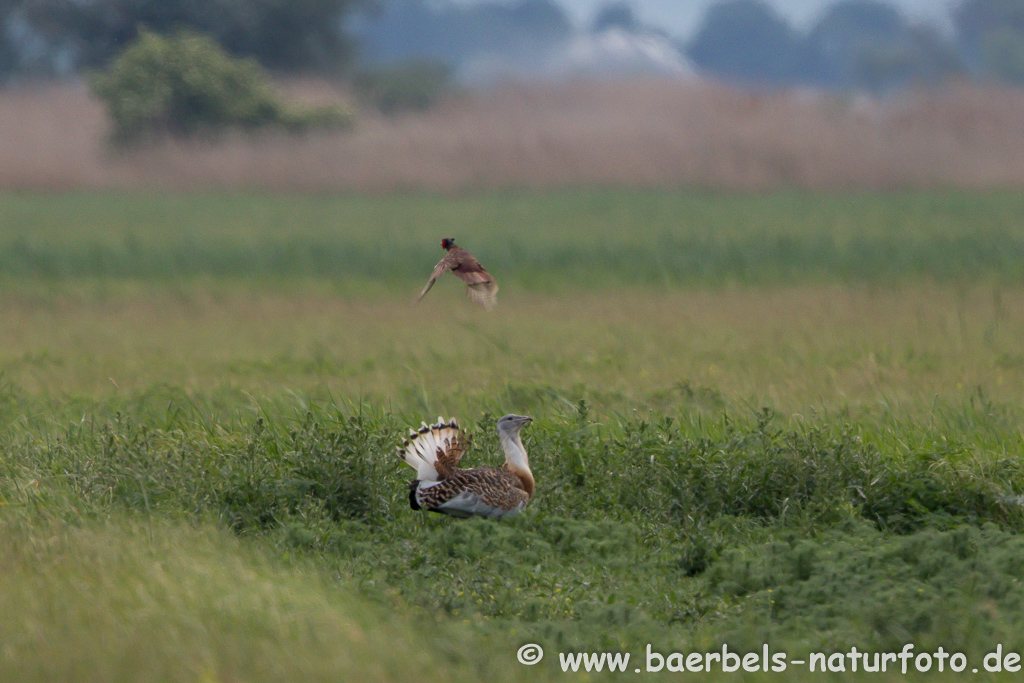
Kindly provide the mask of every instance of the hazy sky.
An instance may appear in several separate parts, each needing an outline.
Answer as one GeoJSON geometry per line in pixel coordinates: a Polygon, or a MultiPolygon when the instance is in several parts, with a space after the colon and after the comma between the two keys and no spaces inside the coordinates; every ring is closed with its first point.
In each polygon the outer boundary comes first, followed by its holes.
{"type": "MultiPolygon", "coordinates": [[[[706,8],[717,0],[629,0],[641,20],[664,28],[674,35],[680,37],[689,37],[697,28],[706,8]]],[[[910,18],[934,23],[943,28],[949,28],[950,7],[954,7],[963,0],[889,0],[890,3],[898,7],[910,18]]],[[[837,0],[766,0],[792,23],[801,28],[808,26],[827,8],[837,0]]],[[[578,24],[585,25],[595,14],[598,8],[608,4],[610,0],[556,0],[578,24]]],[[[486,0],[454,0],[468,4],[486,0]]]]}

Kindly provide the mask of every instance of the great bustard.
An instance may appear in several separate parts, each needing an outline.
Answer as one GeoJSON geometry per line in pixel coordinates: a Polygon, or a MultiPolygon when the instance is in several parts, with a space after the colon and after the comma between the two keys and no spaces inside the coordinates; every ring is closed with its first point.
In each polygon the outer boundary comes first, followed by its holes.
{"type": "Polygon", "coordinates": [[[437,279],[446,272],[451,272],[467,284],[467,295],[486,309],[490,310],[495,306],[498,286],[491,275],[483,268],[472,254],[455,244],[454,238],[442,238],[441,247],[448,252],[435,267],[428,281],[416,300],[418,303],[432,287],[437,279]]]}
{"type": "Polygon", "coordinates": [[[417,472],[417,477],[410,485],[410,504],[413,510],[425,509],[458,517],[498,517],[518,513],[526,506],[534,491],[534,480],[519,430],[533,419],[529,417],[511,414],[498,419],[497,429],[505,457],[504,466],[486,466],[464,469],[458,467],[460,459],[471,442],[471,436],[460,429],[454,417],[447,422],[441,417],[432,427],[423,423],[419,431],[412,431],[408,438],[398,449],[398,456],[417,472]]]}

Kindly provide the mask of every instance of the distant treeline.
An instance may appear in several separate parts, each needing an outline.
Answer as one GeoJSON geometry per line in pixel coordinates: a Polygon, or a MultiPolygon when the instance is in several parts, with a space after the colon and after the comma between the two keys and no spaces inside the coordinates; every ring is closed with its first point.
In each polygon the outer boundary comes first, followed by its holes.
{"type": "Polygon", "coordinates": [[[141,32],[168,34],[187,29],[214,37],[230,54],[255,57],[264,67],[281,71],[332,71],[348,64],[353,56],[353,43],[341,29],[342,19],[356,9],[373,7],[375,0],[165,0],[0,0],[0,79],[21,75],[60,76],[103,66],[134,42],[141,32]]]}
{"type": "MultiPolygon", "coordinates": [[[[836,89],[859,88],[876,91],[913,83],[934,83],[953,76],[991,79],[1017,84],[1024,84],[1024,0],[967,0],[952,15],[955,34],[947,35],[931,25],[915,24],[891,5],[879,0],[837,0],[807,32],[795,29],[764,0],[726,0],[710,6],[696,34],[686,40],[668,36],[661,28],[642,24],[628,2],[612,2],[599,11],[584,31],[599,32],[612,28],[665,37],[700,71],[723,80],[750,85],[773,86],[801,85],[836,89]]],[[[525,0],[510,6],[486,3],[472,6],[432,3],[427,0],[389,0],[378,13],[350,24],[359,39],[364,60],[385,62],[426,56],[454,66],[483,53],[524,60],[571,37],[575,29],[553,0],[525,0]]]]}
{"type": "MultiPolygon", "coordinates": [[[[164,34],[184,27],[213,36],[232,54],[255,57],[263,66],[282,72],[349,73],[360,64],[376,65],[426,57],[453,68],[482,55],[513,59],[534,55],[579,34],[555,0],[522,0],[508,5],[491,2],[470,5],[414,0],[151,0],[0,0],[0,80],[68,75],[103,65],[132,42],[141,29],[164,34]]],[[[629,2],[612,2],[601,9],[583,31],[598,32],[614,28],[668,39],[701,72],[727,81],[760,86],[801,85],[837,89],[859,88],[876,91],[917,83],[934,83],[956,75],[1024,85],[1024,0],[965,0],[952,14],[953,33],[949,36],[931,25],[916,24],[881,0],[837,0],[806,33],[791,26],[763,0],[726,0],[710,6],[696,35],[682,40],[638,21],[629,2]]]]}

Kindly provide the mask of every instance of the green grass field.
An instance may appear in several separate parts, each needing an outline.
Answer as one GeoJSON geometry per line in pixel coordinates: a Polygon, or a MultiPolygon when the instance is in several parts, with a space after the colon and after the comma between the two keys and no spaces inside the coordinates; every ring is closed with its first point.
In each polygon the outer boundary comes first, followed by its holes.
{"type": "MultiPolygon", "coordinates": [[[[1023,651],[1024,541],[1022,438],[1024,381],[1024,197],[1016,193],[732,194],[589,189],[464,195],[5,194],[0,203],[0,614],[0,680],[129,681],[405,680],[426,675],[463,680],[560,679],[558,652],[630,652],[628,673],[591,672],[590,679],[636,678],[647,644],[660,653],[718,650],[789,653],[902,650],[961,652],[978,669],[987,651],[1023,651]],[[393,449],[410,424],[454,414],[476,434],[472,463],[496,462],[495,418],[513,410],[536,417],[524,438],[539,487],[525,515],[500,523],[420,515],[408,509],[406,484],[413,472],[393,459],[393,449]],[[471,306],[455,278],[443,278],[419,307],[411,302],[439,257],[444,235],[472,250],[500,282],[499,306],[490,314],[471,306]],[[526,642],[544,646],[545,660],[528,670],[515,661],[526,642]]],[[[807,669],[761,676],[803,680],[807,669]]]]}

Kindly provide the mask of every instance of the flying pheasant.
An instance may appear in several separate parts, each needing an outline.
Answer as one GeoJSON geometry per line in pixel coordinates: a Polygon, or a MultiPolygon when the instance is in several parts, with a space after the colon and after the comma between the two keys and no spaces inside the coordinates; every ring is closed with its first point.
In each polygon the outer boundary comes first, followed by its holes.
{"type": "Polygon", "coordinates": [[[454,238],[442,238],[441,243],[442,248],[448,252],[435,267],[426,285],[416,300],[418,302],[424,297],[434,284],[438,277],[449,271],[467,283],[467,295],[486,309],[491,310],[496,303],[496,295],[498,291],[498,286],[491,275],[482,267],[473,255],[455,244],[454,238]]]}
{"type": "Polygon", "coordinates": [[[519,432],[524,425],[532,421],[531,417],[509,414],[497,421],[497,430],[507,461],[500,467],[487,466],[464,469],[458,467],[460,459],[471,443],[471,436],[460,429],[454,417],[447,422],[439,416],[437,424],[429,426],[424,423],[418,431],[411,431],[409,438],[398,449],[398,456],[417,471],[417,478],[410,483],[410,504],[413,510],[425,509],[464,518],[475,515],[495,518],[518,513],[526,506],[534,491],[534,480],[519,432]]]}

